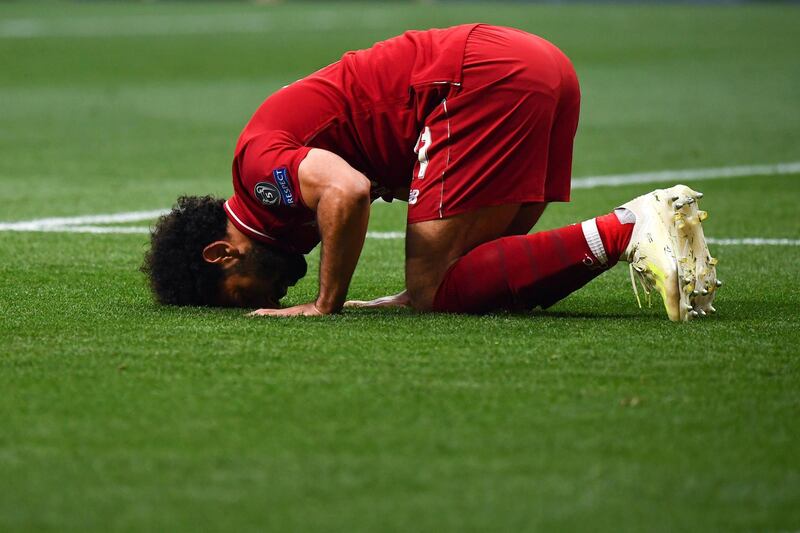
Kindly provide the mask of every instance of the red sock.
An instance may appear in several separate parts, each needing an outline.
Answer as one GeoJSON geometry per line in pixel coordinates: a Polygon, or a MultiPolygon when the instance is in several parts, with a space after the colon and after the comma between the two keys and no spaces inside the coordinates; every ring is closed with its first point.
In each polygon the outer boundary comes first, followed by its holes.
{"type": "Polygon", "coordinates": [[[625,250],[630,240],[634,224],[632,217],[630,223],[621,223],[617,215],[613,212],[594,219],[596,223],[603,245],[609,258],[613,260],[615,265],[625,250]]]}
{"type": "Polygon", "coordinates": [[[458,260],[447,272],[437,292],[433,307],[433,311],[463,313],[480,313],[499,309],[516,310],[548,307],[580,288],[597,276],[616,264],[628,243],[633,229],[633,223],[621,224],[615,214],[613,213],[583,223],[529,235],[500,238],[477,247],[458,260]]]}

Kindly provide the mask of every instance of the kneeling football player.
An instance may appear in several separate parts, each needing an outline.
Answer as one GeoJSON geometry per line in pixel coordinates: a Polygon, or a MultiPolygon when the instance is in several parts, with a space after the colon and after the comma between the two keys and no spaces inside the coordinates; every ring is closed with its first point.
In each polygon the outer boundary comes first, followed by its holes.
{"type": "Polygon", "coordinates": [[[549,202],[569,201],[573,139],[578,125],[580,93],[577,77],[568,58],[550,42],[516,29],[474,24],[442,29],[411,31],[362,51],[347,52],[341,60],[272,94],[256,111],[237,141],[232,169],[234,193],[226,202],[209,197],[185,197],[157,223],[143,267],[159,302],[180,305],[223,305],[261,308],[255,314],[281,316],[326,314],[341,311],[366,235],[371,202],[379,197],[407,200],[406,259],[406,292],[351,306],[408,305],[420,311],[471,313],[550,306],[625,258],[646,289],[660,292],[671,320],[686,320],[709,313],[718,281],[699,223],[706,215],[696,207],[700,194],[684,186],[654,191],[603,216],[563,228],[528,235],[549,202]],[[303,256],[321,242],[318,298],[307,304],[280,309],[277,302],[307,270],[303,256]]]}

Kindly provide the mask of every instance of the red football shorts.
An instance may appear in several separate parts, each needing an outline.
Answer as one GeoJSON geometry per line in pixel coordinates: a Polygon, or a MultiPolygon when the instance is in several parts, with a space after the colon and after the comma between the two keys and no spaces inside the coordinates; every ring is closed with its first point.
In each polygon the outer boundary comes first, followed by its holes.
{"type": "Polygon", "coordinates": [[[570,61],[560,50],[544,39],[515,29],[479,25],[472,32],[466,45],[461,88],[437,107],[428,117],[415,149],[418,157],[410,185],[408,223],[444,218],[483,207],[506,204],[561,201],[569,201],[573,142],[579,119],[580,93],[577,77],[570,61]]]}

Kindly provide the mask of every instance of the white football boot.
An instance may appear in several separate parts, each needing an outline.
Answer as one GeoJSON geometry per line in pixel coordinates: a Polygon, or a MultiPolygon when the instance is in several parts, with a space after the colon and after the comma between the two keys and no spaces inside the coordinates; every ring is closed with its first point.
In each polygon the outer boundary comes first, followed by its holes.
{"type": "Polygon", "coordinates": [[[640,308],[641,304],[634,277],[638,278],[648,298],[654,288],[660,293],[670,320],[675,321],[686,321],[716,312],[712,305],[716,290],[723,283],[715,278],[717,260],[710,255],[701,225],[707,216],[707,212],[698,210],[698,201],[703,195],[684,185],[677,185],[667,189],[658,189],[624,204],[620,209],[627,209],[635,215],[636,219],[630,242],[622,257],[630,263],[631,280],[640,308]]]}

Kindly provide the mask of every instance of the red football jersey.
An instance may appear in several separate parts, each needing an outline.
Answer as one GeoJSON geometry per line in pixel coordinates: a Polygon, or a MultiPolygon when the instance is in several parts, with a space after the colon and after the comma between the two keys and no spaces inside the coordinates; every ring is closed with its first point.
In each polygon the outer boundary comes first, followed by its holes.
{"type": "Polygon", "coordinates": [[[346,53],[341,60],[274,93],[260,106],[244,129],[236,146],[232,170],[234,195],[224,204],[228,217],[237,228],[254,239],[302,253],[308,253],[320,241],[315,214],[304,204],[298,181],[298,167],[311,148],[321,148],[337,154],[371,180],[375,197],[383,193],[377,189],[408,187],[416,160],[414,149],[427,115],[461,83],[465,43],[475,24],[407,33],[376,44],[369,49],[346,53]]]}

